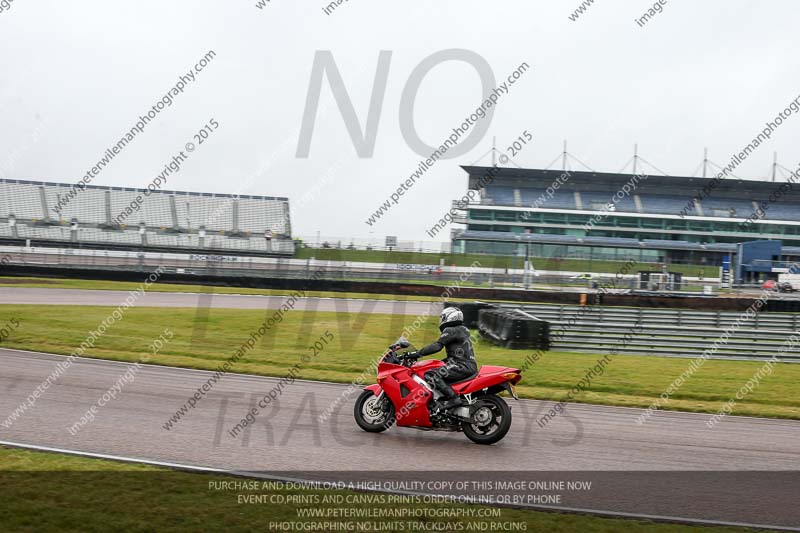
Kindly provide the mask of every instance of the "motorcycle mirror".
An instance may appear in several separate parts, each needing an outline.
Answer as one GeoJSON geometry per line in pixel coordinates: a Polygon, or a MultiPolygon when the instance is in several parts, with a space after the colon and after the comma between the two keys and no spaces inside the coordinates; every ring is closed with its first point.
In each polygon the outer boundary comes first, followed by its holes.
{"type": "Polygon", "coordinates": [[[408,348],[411,344],[406,338],[401,336],[395,343],[394,345],[404,349],[404,348],[408,348]]]}

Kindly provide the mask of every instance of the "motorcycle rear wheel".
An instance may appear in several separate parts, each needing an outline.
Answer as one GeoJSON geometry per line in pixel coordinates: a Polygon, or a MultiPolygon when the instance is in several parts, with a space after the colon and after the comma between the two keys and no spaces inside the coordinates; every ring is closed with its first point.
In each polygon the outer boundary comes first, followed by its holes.
{"type": "Polygon", "coordinates": [[[478,444],[489,445],[500,441],[507,433],[511,427],[512,417],[511,410],[507,403],[499,396],[489,395],[477,399],[478,408],[473,411],[473,422],[462,422],[462,429],[465,435],[472,441],[478,444]]]}
{"type": "Polygon", "coordinates": [[[395,420],[395,410],[393,404],[388,398],[384,397],[381,406],[375,405],[375,401],[378,397],[371,391],[364,391],[358,398],[354,407],[354,416],[357,423],[365,432],[378,433],[384,431],[393,425],[395,420]]]}

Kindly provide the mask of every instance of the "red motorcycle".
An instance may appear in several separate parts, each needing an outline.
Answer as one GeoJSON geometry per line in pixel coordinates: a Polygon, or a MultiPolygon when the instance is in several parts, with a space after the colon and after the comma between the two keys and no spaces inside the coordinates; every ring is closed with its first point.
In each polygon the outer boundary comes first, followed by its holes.
{"type": "Polygon", "coordinates": [[[413,352],[397,353],[411,344],[401,338],[386,351],[378,366],[377,384],[366,387],[357,400],[354,409],[355,420],[364,431],[376,433],[384,431],[393,425],[423,430],[450,431],[462,431],[472,441],[479,444],[493,444],[502,439],[510,429],[512,419],[510,406],[498,395],[506,390],[516,400],[515,386],[521,379],[521,370],[507,367],[493,366],[482,366],[475,375],[451,385],[457,395],[462,398],[462,405],[443,411],[435,405],[441,394],[430,386],[424,378],[425,373],[445,366],[441,360],[429,360],[417,363],[419,356],[413,352]]]}

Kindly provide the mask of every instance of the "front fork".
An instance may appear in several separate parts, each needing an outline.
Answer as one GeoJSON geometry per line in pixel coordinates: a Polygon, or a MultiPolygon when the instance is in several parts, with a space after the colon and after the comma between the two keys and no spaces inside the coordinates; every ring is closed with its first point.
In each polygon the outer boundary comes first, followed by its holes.
{"type": "Polygon", "coordinates": [[[381,391],[377,396],[375,400],[375,404],[378,406],[382,406],[385,399],[385,392],[386,391],[382,390],[381,391]]]}

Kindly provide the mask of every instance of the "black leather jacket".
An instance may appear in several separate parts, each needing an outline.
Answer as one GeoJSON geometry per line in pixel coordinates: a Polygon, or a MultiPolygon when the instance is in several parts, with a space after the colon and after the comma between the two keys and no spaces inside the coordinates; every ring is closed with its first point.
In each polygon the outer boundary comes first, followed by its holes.
{"type": "Polygon", "coordinates": [[[426,356],[440,351],[445,348],[447,356],[443,361],[447,364],[453,364],[472,371],[476,371],[477,367],[469,331],[464,325],[445,327],[437,341],[420,349],[417,353],[421,356],[426,356]]]}

